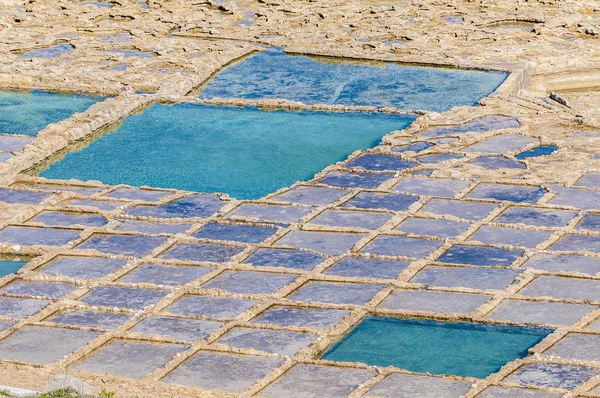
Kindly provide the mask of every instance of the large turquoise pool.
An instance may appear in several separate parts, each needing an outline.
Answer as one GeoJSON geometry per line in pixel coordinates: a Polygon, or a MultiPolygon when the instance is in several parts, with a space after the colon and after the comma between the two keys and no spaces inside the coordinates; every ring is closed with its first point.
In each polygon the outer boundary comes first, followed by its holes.
{"type": "Polygon", "coordinates": [[[369,365],[386,366],[393,366],[411,371],[481,378],[498,371],[502,366],[511,361],[528,355],[528,349],[537,344],[553,330],[548,329],[488,324],[477,324],[462,322],[451,323],[428,320],[417,320],[370,316],[366,318],[351,333],[325,353],[323,359],[338,361],[361,362],[369,365]]]}
{"type": "Polygon", "coordinates": [[[406,128],[416,117],[412,115],[393,115],[378,113],[335,113],[304,111],[264,111],[253,108],[221,107],[183,103],[174,105],[155,104],[140,114],[127,117],[120,128],[99,138],[83,149],[70,153],[41,173],[42,177],[62,179],[98,180],[108,184],[148,185],[153,187],[174,188],[202,192],[224,192],[241,199],[255,199],[301,180],[308,180],[328,165],[344,159],[355,150],[369,148],[378,144],[383,136],[394,130],[406,128]]]}
{"type": "Polygon", "coordinates": [[[331,58],[320,58],[288,55],[278,48],[269,48],[225,69],[206,85],[199,97],[203,98],[226,97],[253,99],[267,98],[271,99],[278,98],[303,102],[307,104],[324,104],[365,105],[383,107],[391,106],[403,109],[415,110],[419,109],[440,112],[448,110],[454,106],[475,105],[477,101],[493,92],[507,77],[507,73],[496,73],[466,70],[408,66],[386,62],[353,63],[344,61],[335,61],[331,58]]]}
{"type": "Polygon", "coordinates": [[[0,91],[0,133],[29,135],[34,136],[48,125],[70,117],[75,113],[85,111],[93,104],[104,99],[100,97],[78,94],[64,94],[41,91],[24,92],[20,91],[0,91]]]}

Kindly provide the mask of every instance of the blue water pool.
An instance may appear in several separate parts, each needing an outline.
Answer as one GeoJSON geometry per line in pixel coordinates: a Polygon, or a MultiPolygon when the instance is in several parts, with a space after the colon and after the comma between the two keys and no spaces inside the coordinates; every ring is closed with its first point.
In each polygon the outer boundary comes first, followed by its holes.
{"type": "Polygon", "coordinates": [[[477,324],[461,322],[456,323],[369,316],[363,321],[345,338],[333,346],[324,354],[323,359],[338,361],[361,362],[369,365],[386,366],[394,366],[411,371],[453,375],[468,377],[484,378],[497,371],[508,362],[528,355],[528,349],[538,343],[553,330],[548,329],[488,324],[477,324]]]}
{"type": "Polygon", "coordinates": [[[81,150],[67,154],[65,158],[41,173],[43,177],[64,179],[97,180],[110,184],[148,185],[153,187],[174,188],[203,192],[224,192],[241,199],[255,199],[300,180],[307,180],[328,165],[344,159],[355,150],[368,148],[377,145],[385,134],[408,126],[416,118],[411,115],[391,115],[387,114],[272,111],[262,111],[255,108],[244,108],[181,104],[171,105],[155,104],[141,114],[128,117],[119,129],[103,136],[81,150]]]}
{"type": "Polygon", "coordinates": [[[367,105],[381,107],[392,106],[404,109],[420,109],[441,112],[448,110],[454,106],[466,105],[471,106],[495,90],[506,78],[508,74],[450,69],[419,67],[409,67],[394,63],[377,62],[363,63],[335,62],[328,58],[319,58],[287,55],[279,49],[270,48],[224,70],[208,83],[200,95],[201,98],[228,97],[253,99],[268,98],[281,98],[313,104],[367,105]]]}
{"type": "Polygon", "coordinates": [[[25,260],[15,259],[10,259],[0,257],[0,278],[10,274],[16,274],[18,270],[22,268],[29,261],[25,260]]]}
{"type": "Polygon", "coordinates": [[[28,92],[16,91],[0,91],[0,133],[19,134],[34,136],[48,125],[70,117],[75,113],[85,111],[93,104],[104,98],[78,94],[62,94],[43,91],[32,91],[28,92]]]}

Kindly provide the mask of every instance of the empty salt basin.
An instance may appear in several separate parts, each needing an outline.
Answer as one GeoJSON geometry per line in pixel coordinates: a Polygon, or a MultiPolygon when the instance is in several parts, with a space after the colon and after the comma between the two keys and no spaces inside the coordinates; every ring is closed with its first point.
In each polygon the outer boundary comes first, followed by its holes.
{"type": "Polygon", "coordinates": [[[335,361],[356,362],[379,366],[393,366],[410,371],[467,377],[484,378],[497,371],[508,362],[528,356],[528,349],[536,345],[554,330],[541,328],[459,322],[455,323],[385,317],[368,316],[342,340],[334,345],[323,355],[323,359],[335,361]]]}
{"type": "Polygon", "coordinates": [[[34,90],[29,92],[19,91],[0,91],[0,133],[34,136],[48,125],[71,117],[74,113],[85,111],[93,104],[104,99],[100,97],[80,94],[65,94],[34,90]]]}
{"type": "Polygon", "coordinates": [[[472,106],[498,88],[507,77],[506,73],[471,71],[465,70],[407,66],[389,62],[355,61],[342,60],[338,58],[301,56],[285,54],[281,49],[269,48],[225,69],[206,85],[200,95],[201,98],[229,97],[251,99],[285,99],[311,104],[331,104],[394,107],[405,109],[444,112],[455,106],[472,106]]]}
{"type": "Polygon", "coordinates": [[[42,177],[63,179],[98,180],[108,184],[148,185],[153,187],[172,188],[202,192],[223,192],[240,199],[255,199],[299,181],[308,180],[328,165],[344,159],[355,150],[370,148],[378,144],[383,136],[394,130],[405,128],[416,118],[412,115],[393,115],[377,113],[345,113],[274,111],[262,111],[255,108],[239,108],[181,103],[174,105],[155,104],[140,114],[127,117],[118,129],[102,136],[86,147],[70,153],[40,173],[42,177]]]}

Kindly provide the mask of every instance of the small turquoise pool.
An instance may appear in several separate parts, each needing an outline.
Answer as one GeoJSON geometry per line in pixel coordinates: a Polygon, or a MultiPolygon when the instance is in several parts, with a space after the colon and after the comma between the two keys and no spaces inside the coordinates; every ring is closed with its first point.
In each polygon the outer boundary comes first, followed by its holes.
{"type": "Polygon", "coordinates": [[[27,265],[28,260],[15,259],[0,257],[0,278],[10,274],[16,274],[26,263],[27,265]]]}
{"type": "Polygon", "coordinates": [[[335,113],[304,111],[263,111],[253,108],[222,107],[182,103],[174,105],[155,104],[140,114],[127,117],[120,128],[99,138],[83,149],[70,153],[41,173],[42,177],[62,179],[98,180],[108,184],[148,185],[153,187],[172,188],[202,192],[224,192],[240,199],[256,199],[298,181],[307,180],[327,166],[343,159],[356,150],[369,148],[378,144],[383,136],[394,130],[406,128],[416,117],[412,115],[395,115],[376,113],[335,113]]]}
{"type": "Polygon", "coordinates": [[[0,133],[29,135],[34,136],[48,125],[71,117],[74,113],[85,111],[93,104],[104,99],[100,97],[77,94],[64,94],[33,90],[29,92],[13,91],[0,91],[0,133]]]}
{"type": "Polygon", "coordinates": [[[528,349],[537,344],[550,333],[551,329],[488,324],[477,324],[462,322],[451,323],[428,320],[419,320],[369,316],[362,322],[347,336],[324,354],[323,359],[338,361],[361,362],[369,365],[386,366],[393,366],[411,371],[481,378],[498,371],[502,366],[511,361],[528,355],[528,349]]]}
{"type": "Polygon", "coordinates": [[[267,98],[271,99],[280,98],[312,104],[366,105],[380,107],[392,106],[403,109],[414,110],[420,109],[441,112],[448,110],[454,106],[475,105],[477,101],[493,92],[507,77],[507,73],[501,73],[425,67],[409,67],[395,63],[383,62],[355,63],[335,61],[331,58],[286,55],[281,49],[269,48],[225,69],[210,81],[200,94],[201,98],[227,97],[253,99],[267,98]]]}

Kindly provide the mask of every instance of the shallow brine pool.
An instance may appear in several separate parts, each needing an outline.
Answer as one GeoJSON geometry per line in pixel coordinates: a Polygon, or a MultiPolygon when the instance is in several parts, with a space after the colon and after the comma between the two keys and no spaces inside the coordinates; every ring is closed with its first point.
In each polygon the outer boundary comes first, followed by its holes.
{"type": "Polygon", "coordinates": [[[299,181],[307,180],[329,165],[344,159],[354,151],[376,146],[383,136],[395,130],[404,129],[415,119],[415,115],[394,115],[378,113],[337,113],[302,111],[262,111],[255,108],[222,107],[183,103],[170,106],[156,103],[140,114],[127,117],[120,128],[99,138],[83,149],[70,153],[41,173],[42,177],[62,179],[98,180],[108,184],[148,185],[153,187],[172,188],[202,192],[223,192],[240,199],[255,199],[299,181]]]}

